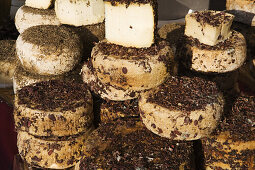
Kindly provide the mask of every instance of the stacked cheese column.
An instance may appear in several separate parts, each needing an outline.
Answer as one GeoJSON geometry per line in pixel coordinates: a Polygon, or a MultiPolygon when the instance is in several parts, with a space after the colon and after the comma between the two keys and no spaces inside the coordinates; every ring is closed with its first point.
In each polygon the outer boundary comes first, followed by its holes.
{"type": "MultiPolygon", "coordinates": [[[[79,35],[74,28],[70,28],[64,25],[58,26],[63,22],[60,16],[58,20],[53,9],[47,9],[53,6],[52,1],[26,1],[26,6],[21,7],[16,16],[15,20],[17,28],[21,33],[16,42],[16,50],[20,65],[16,69],[14,77],[15,103],[15,108],[14,112],[15,124],[18,134],[18,149],[21,156],[29,165],[35,167],[61,169],[70,167],[76,164],[85,149],[83,144],[87,137],[93,129],[92,97],[88,89],[74,77],[77,73],[76,68],[82,59],[83,49],[83,44],[79,35]],[[52,15],[48,15],[49,11],[52,15]]],[[[85,10],[93,9],[94,6],[87,5],[85,10]]],[[[102,9],[100,14],[97,18],[103,18],[102,9]]],[[[93,10],[90,13],[89,19],[92,20],[93,10]]],[[[73,11],[74,17],[79,15],[73,11]]],[[[60,4],[56,1],[55,7],[60,4]]],[[[77,0],[75,5],[79,4],[77,0]]]]}
{"type": "Polygon", "coordinates": [[[185,38],[183,52],[180,56],[180,60],[183,65],[188,69],[198,73],[202,73],[202,75],[211,76],[216,81],[220,88],[224,91],[228,91],[232,89],[237,78],[236,70],[241,67],[246,59],[246,42],[244,37],[240,32],[230,30],[234,16],[230,14],[224,12],[216,11],[202,11],[200,12],[195,12],[186,16],[185,38]],[[232,80],[229,78],[232,76],[232,80]]]}
{"type": "MultiPolygon", "coordinates": [[[[213,75],[220,76],[223,74],[229,73],[236,70],[241,67],[246,59],[246,42],[244,36],[238,32],[230,29],[234,16],[225,12],[215,11],[202,11],[186,15],[186,24],[185,33],[186,37],[185,52],[181,60],[184,65],[189,69],[196,72],[199,72],[208,76],[213,75]]],[[[228,149],[229,155],[222,152],[221,147],[226,147],[224,146],[220,146],[219,141],[222,139],[227,139],[229,135],[226,133],[221,133],[222,136],[218,136],[211,140],[211,139],[215,137],[209,136],[206,141],[208,142],[203,146],[208,148],[205,151],[205,165],[207,169],[215,169],[220,167],[224,169],[232,169],[225,164],[224,161],[231,162],[235,168],[240,164],[246,164],[245,160],[250,159],[248,156],[237,161],[232,158],[230,153],[236,151],[236,149],[232,148],[232,143],[227,140],[225,144],[228,149]],[[208,149],[209,145],[219,147],[217,152],[215,151],[212,152],[208,149]]],[[[224,90],[228,91],[232,89],[222,88],[232,81],[223,79],[221,83],[218,80],[218,85],[224,90]]],[[[224,121],[226,116],[228,116],[226,111],[223,116],[224,121]]],[[[229,104],[230,100],[225,100],[226,104],[229,104]]]]}
{"type": "Polygon", "coordinates": [[[192,142],[169,140],[156,135],[149,131],[140,120],[133,117],[139,117],[138,102],[136,98],[143,92],[156,87],[165,82],[171,73],[173,61],[173,53],[171,48],[166,41],[162,41],[155,38],[156,25],[157,21],[156,1],[152,0],[137,1],[123,0],[125,1],[111,0],[105,0],[105,23],[106,39],[98,43],[92,50],[91,59],[83,66],[82,71],[83,81],[88,84],[92,91],[107,101],[103,103],[100,115],[103,123],[100,124],[97,130],[95,130],[85,143],[88,149],[85,153],[79,164],[74,167],[78,170],[89,169],[192,169],[192,142]]]}
{"type": "Polygon", "coordinates": [[[137,98],[140,92],[157,86],[164,82],[170,71],[169,70],[173,56],[172,51],[168,44],[164,41],[157,41],[155,38],[155,33],[157,20],[156,5],[155,0],[138,2],[134,1],[113,1],[105,1],[105,25],[106,39],[96,44],[92,51],[90,60],[83,66],[82,73],[84,82],[90,86],[92,91],[93,91],[104,99],[118,101],[128,100],[137,98]]]}
{"type": "Polygon", "coordinates": [[[43,0],[39,2],[35,0],[26,0],[24,6],[20,7],[17,12],[15,18],[15,23],[18,31],[21,33],[26,29],[33,26],[40,25],[61,25],[65,24],[66,27],[70,27],[77,33],[81,36],[82,43],[84,44],[84,48],[83,55],[86,59],[90,56],[91,50],[95,42],[104,39],[105,35],[104,22],[104,7],[103,0],[75,0],[71,1],[67,0],[60,0],[56,1],[48,0],[43,0]]]}

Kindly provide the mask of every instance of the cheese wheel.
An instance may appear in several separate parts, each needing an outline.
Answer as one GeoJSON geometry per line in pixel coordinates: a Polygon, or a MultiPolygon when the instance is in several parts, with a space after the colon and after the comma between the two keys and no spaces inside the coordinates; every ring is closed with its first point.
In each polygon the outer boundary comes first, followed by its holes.
{"type": "Polygon", "coordinates": [[[191,142],[174,141],[164,138],[162,138],[152,133],[144,127],[141,121],[126,119],[128,120],[118,120],[115,122],[111,122],[103,124],[92,133],[85,143],[86,150],[83,157],[75,167],[75,170],[90,169],[192,169],[192,156],[193,150],[191,142]]]}
{"type": "Polygon", "coordinates": [[[37,83],[24,87],[20,90],[19,90],[15,96],[15,103],[14,116],[16,129],[28,132],[33,135],[40,136],[66,136],[75,135],[86,131],[92,125],[93,121],[93,104],[92,97],[88,89],[81,83],[71,82],[73,81],[67,82],[59,80],[51,80],[37,83]]]}
{"type": "Polygon", "coordinates": [[[166,41],[160,41],[156,43],[149,48],[129,48],[113,44],[106,41],[102,41],[97,44],[93,49],[91,54],[93,67],[98,78],[104,84],[108,83],[111,85],[116,86],[122,88],[126,90],[144,90],[152,88],[157,86],[164,82],[166,78],[171,73],[172,65],[174,65],[174,56],[171,48],[166,41]]]}
{"type": "Polygon", "coordinates": [[[180,57],[181,62],[189,68],[196,71],[202,72],[206,72],[223,73],[233,71],[241,67],[246,59],[246,42],[244,37],[240,32],[233,31],[232,35],[226,40],[214,46],[210,46],[202,44],[195,39],[186,37],[186,41],[184,42],[186,47],[182,49],[180,57]]]}
{"type": "Polygon", "coordinates": [[[16,44],[16,48],[18,57],[23,67],[30,72],[42,75],[57,75],[65,73],[70,71],[78,64],[81,59],[82,51],[82,44],[79,36],[75,32],[68,28],[60,26],[46,25],[37,26],[31,27],[24,31],[18,38],[16,44]]]}
{"type": "Polygon", "coordinates": [[[215,83],[196,77],[192,78],[184,77],[170,77],[168,81],[154,89],[142,93],[139,102],[139,107],[142,120],[146,127],[154,133],[162,137],[165,137],[174,140],[195,140],[209,135],[217,126],[223,112],[223,107],[224,103],[223,96],[218,89],[215,83]]]}
{"type": "Polygon", "coordinates": [[[54,9],[38,9],[23,5],[17,11],[15,17],[15,23],[17,30],[21,33],[28,28],[33,26],[42,25],[60,25],[60,23],[56,16],[54,9]]]}
{"type": "Polygon", "coordinates": [[[79,134],[79,135],[67,138],[60,138],[56,140],[47,139],[47,138],[33,136],[26,132],[22,131],[18,131],[17,140],[17,145],[19,153],[22,159],[26,161],[30,166],[40,168],[63,169],[68,168],[74,166],[78,162],[81,157],[82,153],[84,153],[86,149],[84,143],[87,139],[93,129],[94,128],[90,128],[86,133],[79,134]]]}

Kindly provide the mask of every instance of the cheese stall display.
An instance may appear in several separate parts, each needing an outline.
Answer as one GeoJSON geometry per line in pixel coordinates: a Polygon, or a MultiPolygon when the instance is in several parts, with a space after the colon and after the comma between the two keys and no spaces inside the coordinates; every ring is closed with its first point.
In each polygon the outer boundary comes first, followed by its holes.
{"type": "MultiPolygon", "coordinates": [[[[255,9],[253,0],[226,0],[226,11],[207,10],[191,11],[186,15],[184,23],[170,23],[158,28],[158,0],[25,0],[24,4],[17,11],[14,23],[19,34],[15,40],[0,39],[0,82],[4,87],[12,85],[14,97],[12,102],[15,131],[17,132],[17,145],[18,153],[14,159],[13,169],[29,170],[50,169],[82,170],[89,169],[178,169],[182,170],[209,169],[255,169],[255,103],[253,91],[246,93],[239,81],[245,79],[242,71],[244,67],[249,69],[249,76],[255,78],[255,48],[253,39],[255,32],[252,24],[245,25],[238,23],[242,17],[240,10],[253,14],[255,9]]],[[[255,86],[252,82],[247,80],[249,87],[255,86]]]]}

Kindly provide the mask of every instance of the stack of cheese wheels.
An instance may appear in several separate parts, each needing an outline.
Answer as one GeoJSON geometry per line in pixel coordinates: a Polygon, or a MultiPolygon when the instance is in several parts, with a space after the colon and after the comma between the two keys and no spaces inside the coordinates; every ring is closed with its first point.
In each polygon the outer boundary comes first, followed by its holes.
{"type": "Polygon", "coordinates": [[[255,96],[239,96],[235,102],[233,106],[232,111],[227,115],[226,115],[213,135],[202,140],[202,145],[204,150],[205,158],[205,163],[206,169],[251,169],[255,169],[255,128],[254,130],[255,122],[255,96]]]}
{"type": "Polygon", "coordinates": [[[88,89],[82,84],[77,81],[72,80],[75,73],[75,69],[80,61],[82,54],[82,44],[78,35],[72,29],[63,26],[49,25],[39,25],[30,27],[23,31],[19,36],[16,42],[16,52],[19,60],[19,64],[16,68],[14,79],[15,103],[14,115],[16,128],[18,133],[18,149],[21,156],[29,165],[35,167],[61,169],[73,166],[80,158],[81,154],[85,149],[82,144],[93,129],[93,110],[92,97],[88,89]],[[69,74],[72,78],[66,79],[69,74]]]}
{"type": "Polygon", "coordinates": [[[82,51],[82,45],[79,36],[75,32],[68,28],[62,26],[48,25],[41,25],[37,26],[34,26],[27,29],[22,33],[19,36],[16,42],[16,48],[17,56],[19,60],[19,67],[16,67],[14,78],[14,90],[15,92],[25,86],[37,82],[47,80],[55,79],[59,79],[65,77],[63,74],[66,74],[74,69],[77,65],[81,59],[82,51]]]}
{"type": "Polygon", "coordinates": [[[195,12],[187,15],[185,19],[186,23],[185,31],[186,39],[186,55],[182,56],[186,66],[190,67],[190,69],[201,72],[210,73],[210,72],[217,73],[222,73],[229,72],[235,70],[241,66],[244,62],[246,58],[246,42],[244,37],[240,32],[230,30],[234,16],[230,14],[224,12],[216,11],[212,11],[207,11],[195,12]]]}
{"type": "Polygon", "coordinates": [[[118,120],[114,122],[110,122],[103,124],[91,134],[84,144],[87,149],[83,157],[75,167],[75,170],[94,169],[193,169],[192,158],[193,151],[192,142],[172,141],[166,138],[162,138],[152,133],[143,125],[141,121],[133,119],[126,119],[124,120],[118,120]]]}
{"type": "Polygon", "coordinates": [[[88,89],[83,84],[72,81],[50,80],[48,81],[40,82],[24,87],[20,90],[18,90],[15,96],[15,108],[14,112],[15,124],[18,133],[17,144],[20,156],[31,166],[35,167],[61,169],[70,167],[75,165],[78,161],[86,148],[83,144],[92,130],[93,130],[93,110],[92,97],[88,89]]]}
{"type": "Polygon", "coordinates": [[[255,26],[255,16],[254,18],[255,12],[255,0],[226,0],[226,7],[227,11],[235,15],[236,16],[235,19],[236,21],[241,22],[245,24],[247,24],[251,26],[255,26]]]}
{"type": "Polygon", "coordinates": [[[82,69],[82,75],[84,82],[90,86],[92,91],[93,91],[104,99],[110,100],[121,101],[129,100],[137,98],[140,92],[150,89],[159,85],[164,82],[170,71],[171,64],[173,64],[173,53],[171,48],[166,41],[156,40],[154,35],[156,30],[157,20],[156,1],[152,0],[146,1],[130,1],[126,0],[122,1],[112,0],[105,0],[105,32],[106,39],[97,43],[92,50],[91,57],[87,63],[85,63],[82,69]]]}
{"type": "Polygon", "coordinates": [[[244,63],[246,59],[246,41],[243,35],[237,31],[231,30],[231,27],[234,17],[233,15],[225,12],[217,11],[208,10],[204,11],[196,12],[186,15],[185,20],[186,22],[184,36],[181,42],[181,46],[180,54],[178,58],[181,64],[188,70],[195,72],[200,73],[201,76],[211,76],[211,80],[216,82],[222,91],[228,93],[230,90],[232,95],[239,91],[238,90],[237,85],[237,78],[238,74],[236,74],[237,69],[241,67],[244,63]],[[229,81],[231,76],[234,80],[229,81]],[[229,82],[227,86],[225,82],[229,82]]]}
{"type": "Polygon", "coordinates": [[[33,26],[42,25],[58,25],[65,24],[65,26],[70,27],[78,34],[80,35],[85,48],[83,55],[87,58],[90,56],[91,50],[94,45],[94,43],[105,38],[104,11],[104,5],[103,0],[55,0],[39,0],[41,1],[33,0],[26,0],[24,5],[19,8],[16,14],[15,19],[15,23],[17,30],[21,33],[28,28],[33,26]]]}

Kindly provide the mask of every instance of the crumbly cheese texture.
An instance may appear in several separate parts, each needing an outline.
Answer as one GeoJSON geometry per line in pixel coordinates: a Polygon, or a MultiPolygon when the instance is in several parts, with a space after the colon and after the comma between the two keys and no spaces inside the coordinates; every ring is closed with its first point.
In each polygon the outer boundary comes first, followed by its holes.
{"type": "Polygon", "coordinates": [[[196,12],[186,15],[185,20],[186,24],[185,29],[185,35],[198,39],[200,43],[201,43],[212,46],[216,45],[218,43],[223,41],[228,38],[231,34],[230,28],[232,24],[234,17],[232,14],[224,13],[226,12],[214,11],[209,11],[211,10],[207,11],[196,12]]]}
{"type": "Polygon", "coordinates": [[[230,11],[229,12],[235,15],[235,20],[239,22],[253,26],[255,26],[255,1],[253,0],[227,0],[226,3],[226,9],[230,11]]]}
{"type": "Polygon", "coordinates": [[[114,5],[110,2],[105,1],[105,23],[106,39],[110,42],[116,44],[122,45],[126,47],[137,47],[135,48],[150,47],[154,42],[154,32],[156,28],[155,14],[156,12],[152,4],[150,3],[141,4],[137,2],[131,3],[128,5],[124,3],[120,3],[116,2],[114,5]]]}
{"type": "Polygon", "coordinates": [[[81,154],[85,152],[86,148],[83,144],[87,139],[87,138],[93,130],[93,126],[90,130],[77,136],[71,137],[73,138],[53,140],[45,138],[39,138],[29,134],[29,133],[22,131],[18,131],[17,140],[17,145],[19,153],[23,160],[25,160],[30,166],[38,168],[62,169],[68,168],[74,166],[78,162],[81,157],[81,154]]]}
{"type": "Polygon", "coordinates": [[[53,7],[53,0],[26,0],[25,3],[25,5],[31,7],[41,9],[49,9],[52,5],[53,7]]]}
{"type": "Polygon", "coordinates": [[[17,30],[21,33],[28,28],[33,26],[40,25],[60,25],[60,23],[56,16],[55,11],[52,9],[38,9],[30,7],[24,5],[19,8],[15,16],[15,23],[17,30]]]}
{"type": "Polygon", "coordinates": [[[180,52],[187,52],[180,58],[185,65],[196,71],[205,72],[225,73],[228,72],[233,71],[237,69],[242,66],[246,59],[246,52],[247,54],[246,45],[246,41],[243,35],[238,32],[234,31],[229,38],[223,42],[220,43],[213,47],[206,45],[204,45],[193,39],[188,39],[186,45],[186,50],[180,52]]]}
{"type": "Polygon", "coordinates": [[[55,9],[57,17],[63,25],[64,24],[72,25],[76,26],[89,25],[100,23],[104,22],[104,5],[103,0],[56,0],[55,3],[55,9]]]}

